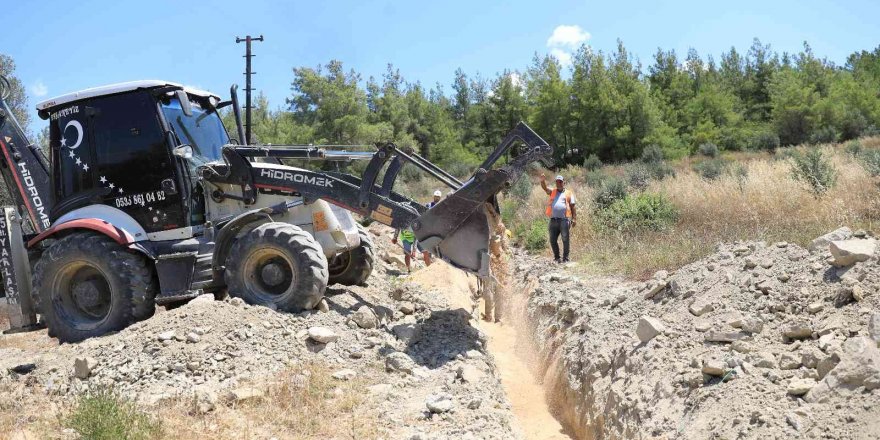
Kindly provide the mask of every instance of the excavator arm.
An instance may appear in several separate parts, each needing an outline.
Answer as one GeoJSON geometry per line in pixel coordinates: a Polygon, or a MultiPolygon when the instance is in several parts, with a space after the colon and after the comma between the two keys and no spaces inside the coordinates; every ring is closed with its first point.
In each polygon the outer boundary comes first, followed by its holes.
{"type": "Polygon", "coordinates": [[[469,179],[463,182],[414,152],[407,152],[390,143],[382,145],[374,153],[335,151],[327,151],[313,147],[267,147],[225,146],[223,152],[225,164],[206,166],[200,169],[200,176],[209,182],[238,185],[242,195],[214,194],[214,197],[230,197],[252,203],[258,196],[259,190],[274,191],[301,195],[305,203],[321,199],[398,229],[411,227],[425,250],[461,269],[484,276],[488,274],[490,229],[485,211],[486,202],[497,207],[496,195],[520,177],[533,161],[542,161],[549,164],[552,148],[525,123],[520,121],[469,179]],[[404,164],[412,164],[454,190],[449,196],[430,209],[392,190],[397,177],[404,164]],[[339,160],[368,159],[369,163],[360,177],[344,173],[313,171],[247,160],[259,156],[319,160],[339,160]],[[504,166],[494,169],[493,165],[518,142],[524,145],[517,157],[504,166]]]}

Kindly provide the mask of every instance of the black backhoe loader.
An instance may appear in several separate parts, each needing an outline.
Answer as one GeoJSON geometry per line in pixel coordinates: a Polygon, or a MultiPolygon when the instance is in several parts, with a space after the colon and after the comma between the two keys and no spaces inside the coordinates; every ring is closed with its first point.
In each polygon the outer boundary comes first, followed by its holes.
{"type": "Polygon", "coordinates": [[[524,123],[519,123],[468,180],[462,181],[417,154],[386,142],[367,152],[333,150],[316,146],[273,146],[241,145],[228,136],[217,111],[230,105],[236,117],[239,140],[244,138],[234,85],[228,102],[210,93],[163,81],[135,81],[79,91],[42,102],[37,107],[40,117],[49,121],[50,145],[48,157],[26,137],[4,100],[0,99],[0,171],[16,206],[3,208],[0,217],[0,269],[12,330],[34,328],[41,320],[61,342],[74,342],[121,329],[153,314],[155,306],[185,301],[203,293],[227,292],[254,304],[272,304],[280,310],[294,312],[315,307],[321,300],[328,282],[363,283],[372,268],[372,244],[350,213],[356,213],[395,228],[411,227],[425,250],[461,269],[486,277],[489,270],[487,204],[497,206],[496,195],[519,177],[533,160],[549,161],[552,149],[524,123]],[[452,194],[430,209],[394,191],[395,180],[404,164],[417,167],[453,190],[452,194]],[[321,161],[369,161],[360,177],[340,172],[316,171],[284,165],[282,159],[321,161]],[[494,166],[515,147],[518,155],[499,168],[494,166]]]}

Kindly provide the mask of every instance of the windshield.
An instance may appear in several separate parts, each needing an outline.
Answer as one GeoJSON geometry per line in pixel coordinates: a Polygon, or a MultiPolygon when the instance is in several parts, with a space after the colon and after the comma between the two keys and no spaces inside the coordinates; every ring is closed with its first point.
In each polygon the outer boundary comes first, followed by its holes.
{"type": "Polygon", "coordinates": [[[195,167],[208,162],[222,160],[221,152],[223,145],[228,143],[229,139],[221,120],[215,109],[201,106],[197,99],[192,99],[192,116],[186,116],[177,97],[164,97],[161,101],[161,107],[165,117],[172,129],[179,139],[182,145],[187,144],[191,146],[193,151],[192,165],[195,167]]]}

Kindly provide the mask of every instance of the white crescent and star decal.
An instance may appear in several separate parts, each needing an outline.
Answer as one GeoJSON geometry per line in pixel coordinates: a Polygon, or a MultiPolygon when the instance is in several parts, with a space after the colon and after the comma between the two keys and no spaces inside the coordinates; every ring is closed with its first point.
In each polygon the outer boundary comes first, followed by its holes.
{"type": "Polygon", "coordinates": [[[67,147],[71,150],[73,150],[79,147],[83,139],[83,130],[82,126],[79,121],[75,120],[70,120],[65,126],[62,134],[61,143],[61,147],[67,147]],[[71,146],[67,146],[65,137],[63,136],[71,125],[77,130],[77,135],[76,142],[71,146]]]}

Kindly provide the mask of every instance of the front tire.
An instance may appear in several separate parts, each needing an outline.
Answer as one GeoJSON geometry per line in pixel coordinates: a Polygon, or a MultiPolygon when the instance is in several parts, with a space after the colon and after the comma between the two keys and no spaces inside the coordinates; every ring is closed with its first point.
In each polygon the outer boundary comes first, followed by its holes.
{"type": "Polygon", "coordinates": [[[329,277],[329,284],[340,284],[349,286],[356,285],[364,285],[372,272],[374,265],[374,245],[366,229],[359,225],[357,227],[360,240],[360,246],[333,257],[328,260],[329,277]]]}
{"type": "Polygon", "coordinates": [[[248,303],[262,305],[273,304],[277,309],[289,312],[298,312],[314,308],[322,300],[328,281],[327,261],[321,247],[313,237],[298,227],[287,223],[271,222],[258,226],[236,241],[232,247],[226,261],[225,278],[229,294],[241,298],[248,303]]]}
{"type": "Polygon", "coordinates": [[[36,262],[33,281],[34,291],[40,298],[40,310],[51,335],[56,336],[60,342],[75,342],[123,329],[143,315],[145,309],[152,310],[153,305],[144,307],[143,300],[152,300],[156,287],[151,268],[143,257],[128,250],[104,235],[92,232],[78,232],[59,239],[48,248],[36,262]]]}

